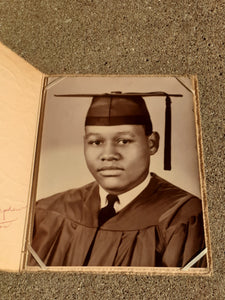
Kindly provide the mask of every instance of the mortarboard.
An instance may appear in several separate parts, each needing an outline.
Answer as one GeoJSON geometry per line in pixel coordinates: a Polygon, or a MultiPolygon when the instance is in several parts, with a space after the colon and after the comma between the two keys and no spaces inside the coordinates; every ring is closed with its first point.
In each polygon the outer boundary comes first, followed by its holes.
{"type": "Polygon", "coordinates": [[[86,116],[85,126],[91,125],[104,126],[109,126],[127,124],[131,124],[144,125],[145,129],[146,135],[150,135],[152,132],[152,124],[150,116],[144,100],[142,97],[159,96],[166,96],[165,124],[164,165],[164,170],[171,170],[171,97],[181,97],[184,95],[178,94],[168,94],[164,92],[135,93],[110,92],[112,93],[98,94],[72,94],[54,95],[57,97],[92,97],[92,101],[86,116]]]}
{"type": "Polygon", "coordinates": [[[126,96],[118,94],[116,95],[109,95],[97,96],[93,97],[91,104],[87,113],[85,122],[85,126],[90,125],[109,126],[127,124],[131,124],[144,125],[146,129],[146,134],[149,135],[152,133],[152,124],[149,113],[144,100],[141,96],[137,95],[126,95],[126,96]]]}

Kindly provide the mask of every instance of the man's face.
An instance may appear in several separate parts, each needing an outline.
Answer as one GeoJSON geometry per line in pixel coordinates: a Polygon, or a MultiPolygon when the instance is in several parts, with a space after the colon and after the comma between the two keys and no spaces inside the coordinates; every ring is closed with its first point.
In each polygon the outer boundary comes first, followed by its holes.
{"type": "Polygon", "coordinates": [[[97,181],[107,192],[115,194],[120,194],[128,191],[136,186],[144,180],[149,172],[150,158],[151,153],[150,146],[149,137],[146,136],[142,125],[118,125],[114,126],[85,126],[84,152],[88,168],[97,181]]]}

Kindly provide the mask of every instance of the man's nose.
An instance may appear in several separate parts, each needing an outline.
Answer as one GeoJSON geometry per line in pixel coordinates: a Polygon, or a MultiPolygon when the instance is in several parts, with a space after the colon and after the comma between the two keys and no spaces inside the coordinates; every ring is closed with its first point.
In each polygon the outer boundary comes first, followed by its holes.
{"type": "Polygon", "coordinates": [[[102,150],[101,157],[99,158],[103,161],[107,160],[110,161],[115,160],[119,160],[121,156],[119,152],[117,150],[115,146],[111,143],[107,143],[102,150]]]}

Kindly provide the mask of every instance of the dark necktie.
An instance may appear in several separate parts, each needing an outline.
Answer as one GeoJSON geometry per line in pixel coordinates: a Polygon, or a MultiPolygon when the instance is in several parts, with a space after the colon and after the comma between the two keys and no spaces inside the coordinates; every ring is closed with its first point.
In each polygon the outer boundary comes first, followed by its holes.
{"type": "Polygon", "coordinates": [[[106,198],[107,198],[108,202],[108,205],[100,210],[98,218],[99,222],[99,226],[100,226],[105,223],[105,222],[111,218],[116,215],[116,213],[114,207],[115,202],[119,202],[119,198],[116,195],[108,194],[106,198]]]}

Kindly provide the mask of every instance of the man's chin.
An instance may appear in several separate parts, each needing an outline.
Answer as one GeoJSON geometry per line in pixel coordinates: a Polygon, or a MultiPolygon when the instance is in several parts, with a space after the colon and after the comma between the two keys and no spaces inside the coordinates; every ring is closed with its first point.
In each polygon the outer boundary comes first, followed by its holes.
{"type": "Polygon", "coordinates": [[[123,185],[120,178],[118,177],[104,177],[104,178],[98,181],[98,182],[104,190],[105,190],[111,193],[115,193],[124,192],[122,191],[127,188],[124,186],[123,185]]]}

